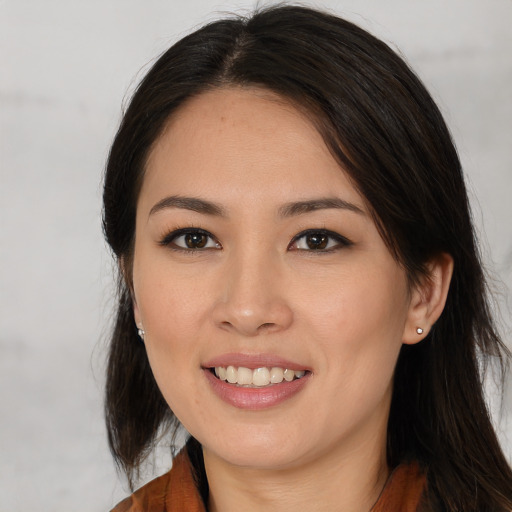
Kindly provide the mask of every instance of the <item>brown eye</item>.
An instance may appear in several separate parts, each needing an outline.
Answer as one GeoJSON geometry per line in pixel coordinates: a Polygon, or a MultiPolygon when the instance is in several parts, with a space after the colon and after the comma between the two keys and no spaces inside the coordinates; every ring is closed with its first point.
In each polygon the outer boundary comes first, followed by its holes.
{"type": "Polygon", "coordinates": [[[311,229],[299,233],[292,241],[289,246],[289,250],[293,250],[326,253],[347,247],[352,245],[351,241],[339,234],[328,230],[315,230],[311,229]]]}
{"type": "Polygon", "coordinates": [[[168,247],[177,250],[194,251],[214,249],[221,249],[221,245],[214,237],[211,233],[200,229],[186,228],[174,231],[165,236],[160,242],[160,245],[168,247]]]}
{"type": "Polygon", "coordinates": [[[308,248],[312,250],[324,250],[327,246],[329,241],[329,237],[323,234],[310,234],[305,237],[305,241],[308,248]]]}
{"type": "Polygon", "coordinates": [[[207,245],[208,239],[207,235],[200,233],[191,233],[184,235],[184,241],[188,249],[199,249],[203,248],[207,245]]]}

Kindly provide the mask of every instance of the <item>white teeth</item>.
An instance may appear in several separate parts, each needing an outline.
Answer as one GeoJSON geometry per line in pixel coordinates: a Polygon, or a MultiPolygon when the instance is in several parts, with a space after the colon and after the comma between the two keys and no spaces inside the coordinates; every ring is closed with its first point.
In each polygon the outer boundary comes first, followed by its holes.
{"type": "Polygon", "coordinates": [[[287,369],[285,370],[284,371],[284,379],[289,382],[290,382],[294,379],[295,375],[295,373],[293,370],[287,369]]]}
{"type": "Polygon", "coordinates": [[[277,367],[273,367],[270,372],[270,382],[273,383],[279,383],[283,381],[283,377],[284,371],[282,368],[277,367]]]}
{"type": "Polygon", "coordinates": [[[253,385],[258,386],[266,386],[270,384],[270,372],[268,368],[262,367],[264,368],[258,368],[254,370],[253,369],[252,383],[253,385]]]}
{"type": "Polygon", "coordinates": [[[215,375],[221,380],[242,386],[262,387],[274,384],[278,384],[284,381],[289,382],[303,377],[307,373],[303,370],[297,370],[285,369],[278,367],[274,367],[270,368],[264,367],[257,368],[253,370],[245,367],[235,367],[231,365],[227,367],[214,367],[215,375]]]}
{"type": "Polygon", "coordinates": [[[243,385],[248,385],[252,384],[253,380],[253,373],[250,369],[242,367],[238,368],[237,382],[238,384],[243,385]]]}
{"type": "Polygon", "coordinates": [[[237,382],[238,373],[237,369],[232,366],[228,366],[226,370],[226,379],[228,382],[233,384],[237,382]]]}

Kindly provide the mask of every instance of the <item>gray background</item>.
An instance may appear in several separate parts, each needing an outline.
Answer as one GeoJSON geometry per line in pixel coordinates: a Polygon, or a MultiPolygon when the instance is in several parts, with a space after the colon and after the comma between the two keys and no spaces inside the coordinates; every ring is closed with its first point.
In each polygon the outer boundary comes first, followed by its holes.
{"type": "MultiPolygon", "coordinates": [[[[171,43],[222,11],[238,11],[255,6],[253,1],[194,0],[182,3],[171,0],[0,0],[0,254],[0,511],[105,511],[127,493],[117,478],[106,445],[101,400],[106,336],[112,308],[112,262],[101,236],[100,209],[102,167],[120,115],[123,98],[127,98],[150,61],[171,43]]],[[[443,110],[465,165],[483,251],[502,307],[505,338],[510,346],[510,290],[512,283],[512,30],[512,0],[378,0],[326,1],[309,4],[328,7],[366,27],[399,48],[426,83],[443,110]]],[[[490,401],[507,455],[512,460],[511,380],[503,411],[490,385],[490,401]]],[[[166,466],[165,458],[157,462],[156,472],[166,466]]]]}

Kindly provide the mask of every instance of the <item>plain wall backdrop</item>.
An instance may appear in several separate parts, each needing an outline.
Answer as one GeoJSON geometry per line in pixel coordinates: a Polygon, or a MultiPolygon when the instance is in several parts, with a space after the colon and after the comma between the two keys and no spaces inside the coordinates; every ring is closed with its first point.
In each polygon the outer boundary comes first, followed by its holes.
{"type": "MultiPolygon", "coordinates": [[[[102,390],[106,339],[113,304],[112,261],[101,237],[101,179],[108,148],[120,120],[121,106],[150,62],[175,40],[225,11],[245,12],[256,6],[253,1],[173,0],[0,0],[0,485],[0,511],[106,511],[126,494],[109,456],[102,416],[102,390]]],[[[399,49],[424,81],[442,109],[456,141],[466,171],[482,248],[502,308],[505,338],[510,347],[510,290],[512,286],[512,13],[512,0],[327,0],[303,4],[328,8],[355,21],[399,49]]],[[[507,456],[512,460],[512,393],[509,379],[502,409],[490,385],[490,402],[507,456]]]]}

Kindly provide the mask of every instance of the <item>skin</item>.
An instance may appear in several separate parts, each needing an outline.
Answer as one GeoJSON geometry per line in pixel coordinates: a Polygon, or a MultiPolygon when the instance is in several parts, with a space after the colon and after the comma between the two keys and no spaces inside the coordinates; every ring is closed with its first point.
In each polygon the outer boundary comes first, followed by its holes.
{"type": "Polygon", "coordinates": [[[136,236],[133,270],[134,311],[137,324],[144,327],[147,352],[157,382],[169,406],[191,434],[202,443],[210,489],[211,511],[251,510],[323,510],[368,511],[375,502],[389,474],[385,458],[386,428],[391,398],[393,372],[402,343],[421,342],[442,310],[451,273],[451,261],[446,255],[431,263],[431,280],[412,290],[403,268],[392,257],[376,229],[364,201],[326,147],[320,135],[305,116],[284,100],[262,89],[227,88],[206,92],[185,104],[171,119],[150,153],[137,207],[136,236]],[[264,354],[289,359],[311,372],[300,392],[274,407],[253,411],[237,408],[221,400],[213,391],[203,371],[204,362],[227,353],[264,354]],[[312,211],[283,213],[284,204],[334,197],[352,205],[348,208],[323,207],[312,211]],[[348,244],[329,237],[327,250],[311,249],[305,238],[295,238],[306,229],[328,230],[350,240],[348,244]],[[168,234],[179,228],[200,228],[210,234],[203,249],[187,249],[183,239],[168,234]],[[163,199],[176,196],[200,199],[214,204],[221,211],[192,211],[189,203],[161,205],[163,199]],[[419,325],[424,329],[422,336],[415,332],[419,325]]]}

